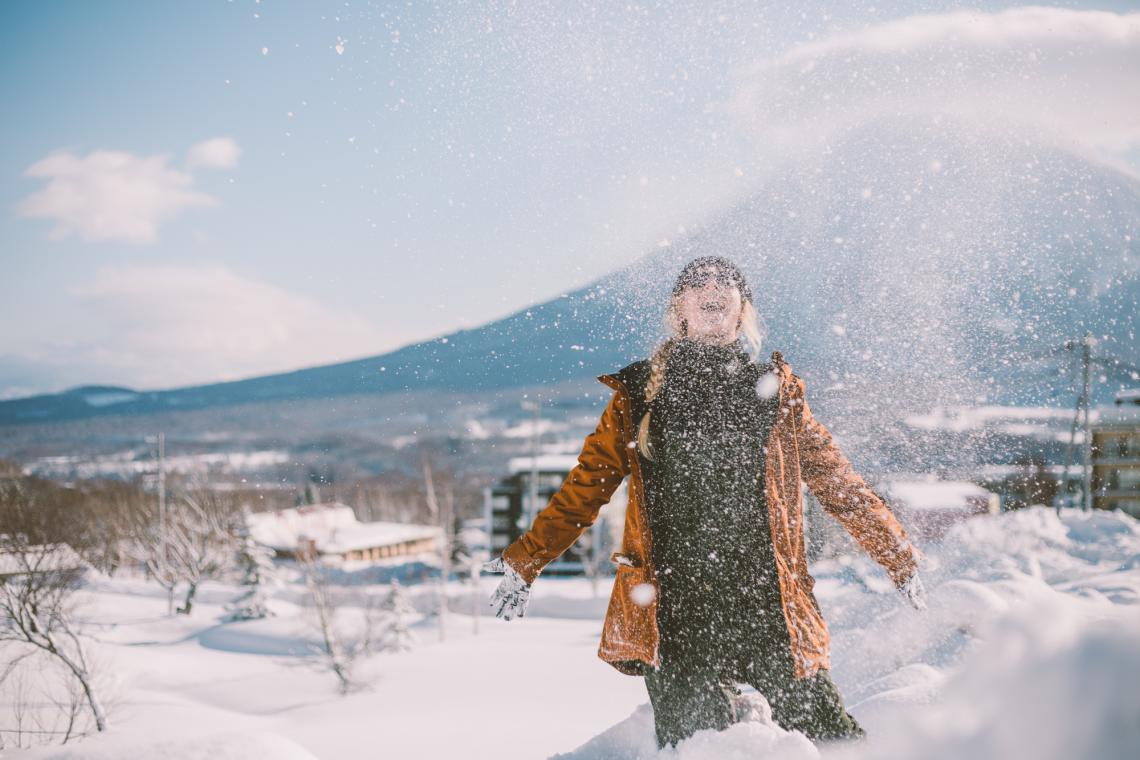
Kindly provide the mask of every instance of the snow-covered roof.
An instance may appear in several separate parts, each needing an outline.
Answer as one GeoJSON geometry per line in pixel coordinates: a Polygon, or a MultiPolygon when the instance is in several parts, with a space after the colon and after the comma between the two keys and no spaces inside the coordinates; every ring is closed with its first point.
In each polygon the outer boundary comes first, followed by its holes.
{"type": "Polygon", "coordinates": [[[1121,390],[1114,394],[1116,403],[1121,404],[1129,403],[1136,404],[1140,404],[1140,388],[1131,388],[1129,389],[1121,390]]]}
{"type": "Polygon", "coordinates": [[[52,544],[50,545],[31,545],[26,547],[27,559],[22,559],[10,552],[0,549],[0,577],[27,573],[29,566],[36,572],[45,572],[80,569],[87,565],[71,546],[64,544],[52,544]]]}
{"type": "MultiPolygon", "coordinates": [[[[972,468],[972,472],[984,479],[1002,478],[1012,475],[1021,475],[1031,470],[1037,469],[1038,465],[1031,463],[1027,464],[999,464],[977,465],[972,468]]],[[[1044,464],[1039,467],[1045,473],[1057,476],[1061,476],[1067,468],[1062,464],[1044,464]]],[[[1080,473],[1080,466],[1069,466],[1070,477],[1078,477],[1080,473]]],[[[1078,431],[1077,444],[1081,443],[1083,438],[1078,431]]]]}
{"type": "Polygon", "coordinates": [[[907,416],[904,420],[905,424],[916,429],[956,431],[966,431],[977,430],[1004,424],[1036,424],[1043,425],[1051,422],[1064,423],[1072,419],[1074,411],[1070,408],[1054,407],[1031,407],[988,405],[956,405],[958,406],[936,407],[927,413],[907,416]]]}
{"type": "Polygon", "coordinates": [[[441,529],[436,526],[387,522],[359,522],[350,506],[338,503],[303,506],[271,512],[257,513],[250,516],[250,532],[257,542],[275,549],[290,550],[295,549],[302,538],[313,540],[321,553],[336,553],[401,544],[407,542],[441,537],[441,529]]]}
{"type": "Polygon", "coordinates": [[[1093,408],[1091,416],[1094,428],[1132,428],[1140,425],[1140,405],[1122,404],[1123,405],[1100,406],[1093,408]]]}
{"type": "Polygon", "coordinates": [[[879,484],[879,490],[892,501],[901,502],[905,507],[921,510],[955,510],[972,511],[979,501],[986,503],[993,494],[986,489],[972,482],[940,480],[932,477],[913,479],[891,479],[879,484]]]}
{"type": "Polygon", "coordinates": [[[514,457],[508,460],[508,468],[510,473],[529,472],[536,467],[539,472],[570,472],[578,463],[578,456],[566,454],[546,454],[535,457],[529,456],[514,457]]]}
{"type": "Polygon", "coordinates": [[[518,424],[506,429],[501,433],[504,437],[527,438],[537,435],[565,430],[569,427],[566,423],[546,418],[537,420],[523,420],[518,424]]]}

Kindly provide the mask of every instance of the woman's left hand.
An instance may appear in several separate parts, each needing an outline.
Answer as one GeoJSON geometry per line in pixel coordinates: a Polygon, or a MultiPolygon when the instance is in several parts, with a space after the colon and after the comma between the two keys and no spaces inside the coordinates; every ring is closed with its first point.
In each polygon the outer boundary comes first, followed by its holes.
{"type": "Polygon", "coordinates": [[[908,580],[898,587],[899,591],[916,610],[923,611],[927,609],[926,596],[925,590],[921,580],[916,571],[908,580]]]}

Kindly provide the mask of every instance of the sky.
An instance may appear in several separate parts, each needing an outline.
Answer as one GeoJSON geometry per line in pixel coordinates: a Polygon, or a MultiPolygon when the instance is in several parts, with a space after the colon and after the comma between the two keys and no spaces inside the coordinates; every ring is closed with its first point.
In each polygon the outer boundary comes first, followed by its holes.
{"type": "Polygon", "coordinates": [[[108,2],[13,2],[0,4],[0,258],[0,399],[90,384],[161,388],[234,379],[368,356],[486,322],[590,283],[746,195],[774,153],[817,149],[830,130],[883,110],[989,112],[1140,177],[1140,2],[1047,4],[912,2],[476,3],[211,1],[196,3],[108,2]],[[802,84],[813,71],[816,91],[805,97],[802,84]]]}

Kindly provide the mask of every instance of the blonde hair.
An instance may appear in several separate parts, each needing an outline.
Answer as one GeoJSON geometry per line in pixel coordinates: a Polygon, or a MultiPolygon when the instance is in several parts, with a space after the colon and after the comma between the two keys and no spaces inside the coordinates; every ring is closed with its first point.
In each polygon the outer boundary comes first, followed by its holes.
{"type": "MultiPolygon", "coordinates": [[[[665,315],[665,323],[671,336],[655,349],[650,359],[650,373],[645,393],[645,401],[647,405],[655,399],[663,384],[668,359],[679,340],[685,336],[685,326],[680,316],[680,295],[672,298],[665,315]]],[[[737,338],[742,334],[747,345],[746,349],[753,362],[758,362],[761,354],[765,329],[757,311],[750,300],[743,300],[740,320],[737,329],[737,338]]],[[[639,423],[637,437],[637,447],[642,456],[651,461],[654,459],[650,449],[649,438],[650,410],[646,410],[639,423]]]]}

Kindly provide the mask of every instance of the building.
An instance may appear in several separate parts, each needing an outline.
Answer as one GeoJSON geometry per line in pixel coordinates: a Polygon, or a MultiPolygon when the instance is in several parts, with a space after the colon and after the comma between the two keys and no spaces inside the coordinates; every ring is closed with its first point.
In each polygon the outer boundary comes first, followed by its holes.
{"type": "Polygon", "coordinates": [[[438,552],[442,542],[442,530],[437,526],[381,522],[360,522],[351,507],[336,502],[301,506],[272,512],[255,513],[250,516],[250,532],[256,542],[273,549],[278,558],[295,558],[300,555],[313,554],[345,560],[378,560],[438,552]]]}
{"type": "Polygon", "coordinates": [[[1115,404],[1096,408],[1095,421],[1090,421],[1090,448],[1092,505],[1094,509],[1119,509],[1140,519],[1140,389],[1130,389],[1116,394],[1115,404]]]}
{"type": "MultiPolygon", "coordinates": [[[[573,468],[578,464],[577,455],[541,455],[517,457],[508,460],[508,474],[498,484],[484,491],[485,522],[489,527],[491,557],[497,556],[532,525],[535,515],[549,504],[551,497],[559,490],[573,468]]],[[[544,574],[579,574],[611,570],[609,559],[611,549],[619,543],[624,525],[627,483],[623,482],[602,509],[597,520],[574,545],[544,569],[544,574]]]]}
{"type": "MultiPolygon", "coordinates": [[[[84,573],[89,566],[70,545],[60,543],[53,544],[35,544],[7,546],[0,549],[0,584],[10,579],[28,575],[40,576],[57,575],[70,575],[76,573],[84,573]]],[[[0,540],[5,537],[0,533],[0,540]]]]}

